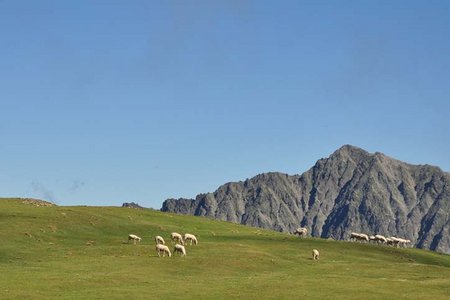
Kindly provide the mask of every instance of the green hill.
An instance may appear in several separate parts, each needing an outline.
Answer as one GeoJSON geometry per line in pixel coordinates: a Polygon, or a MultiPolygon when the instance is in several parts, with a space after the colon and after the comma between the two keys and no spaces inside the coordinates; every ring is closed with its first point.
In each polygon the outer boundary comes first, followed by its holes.
{"type": "Polygon", "coordinates": [[[25,204],[19,199],[0,199],[0,298],[5,299],[171,299],[175,298],[226,299],[363,299],[450,299],[450,256],[417,249],[398,249],[390,247],[310,238],[301,239],[290,235],[203,218],[166,213],[145,209],[133,209],[113,207],[50,207],[25,204]],[[189,232],[197,235],[200,243],[196,246],[187,245],[187,257],[158,258],[155,251],[154,235],[162,235],[170,247],[169,234],[174,231],[181,233],[189,232]],[[126,243],[129,232],[143,237],[142,243],[135,245],[126,243]],[[311,260],[311,252],[314,248],[320,251],[320,261],[311,260]]]}

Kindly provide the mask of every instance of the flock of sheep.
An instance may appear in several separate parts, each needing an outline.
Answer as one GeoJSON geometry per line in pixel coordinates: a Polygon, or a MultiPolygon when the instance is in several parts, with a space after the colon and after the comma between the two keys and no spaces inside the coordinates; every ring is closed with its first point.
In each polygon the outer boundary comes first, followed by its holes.
{"type": "MultiPolygon", "coordinates": [[[[186,256],[186,249],[184,246],[186,242],[190,242],[190,245],[195,244],[193,245],[198,245],[198,240],[196,236],[189,233],[185,233],[184,236],[176,232],[172,232],[170,237],[171,241],[175,243],[174,249],[173,250],[173,254],[178,253],[182,256],[186,256]]],[[[169,248],[169,247],[165,245],[165,239],[159,235],[155,237],[156,250],[158,257],[165,256],[171,257],[172,253],[169,248]]],[[[132,240],[135,245],[137,242],[141,242],[142,238],[134,234],[128,234],[128,244],[132,240]]],[[[319,260],[319,251],[313,248],[312,255],[313,260],[319,260]]],[[[307,231],[306,227],[301,229],[306,230],[305,234],[306,236],[307,231]]]]}
{"type": "Polygon", "coordinates": [[[411,244],[411,242],[409,239],[405,239],[396,237],[387,237],[387,238],[381,235],[367,236],[369,235],[358,233],[352,232],[350,236],[350,240],[352,241],[369,242],[373,242],[379,244],[383,244],[390,245],[398,247],[402,247],[401,246],[405,247],[411,244]]]}
{"type": "MultiPolygon", "coordinates": [[[[390,245],[398,247],[406,247],[411,244],[411,240],[395,237],[385,237],[378,234],[369,236],[365,234],[352,232],[350,236],[350,241],[371,242],[379,244],[383,244],[390,245]]],[[[300,237],[306,237],[308,232],[307,228],[300,227],[296,229],[292,234],[297,235],[300,237]]]]}
{"type": "MultiPolygon", "coordinates": [[[[173,251],[174,254],[178,252],[180,256],[186,256],[185,242],[189,241],[191,246],[193,242],[195,246],[199,243],[195,235],[188,233],[184,234],[184,236],[176,232],[172,232],[170,237],[172,242],[176,243],[175,244],[173,251]]],[[[168,257],[173,256],[168,246],[165,245],[165,240],[159,235],[155,237],[156,249],[157,254],[159,257],[168,255],[168,257]]],[[[133,240],[133,243],[140,242],[142,238],[134,234],[129,234],[128,239],[128,243],[133,240]]]]}
{"type": "MultiPolygon", "coordinates": [[[[379,234],[375,235],[371,235],[369,236],[365,234],[360,233],[352,232],[350,236],[350,241],[371,242],[379,244],[384,244],[393,246],[398,247],[406,247],[411,244],[411,240],[392,236],[390,237],[385,237],[379,234]]],[[[300,237],[306,237],[309,229],[302,227],[296,229],[292,234],[297,235],[300,237]]],[[[313,258],[314,260],[319,258],[319,253],[315,248],[313,251],[313,258]]]]}
{"type": "MultiPolygon", "coordinates": [[[[370,242],[374,242],[378,244],[384,244],[398,247],[402,246],[405,247],[411,244],[411,240],[395,237],[385,237],[381,235],[368,236],[368,235],[360,233],[352,232],[350,236],[350,241],[370,242]]],[[[186,256],[186,248],[184,247],[185,243],[189,241],[191,245],[197,245],[198,241],[195,235],[189,233],[185,233],[184,236],[176,232],[172,232],[170,238],[173,243],[175,243],[173,253],[179,253],[180,256],[186,256]]],[[[157,254],[159,257],[168,255],[169,257],[173,256],[168,246],[166,246],[163,237],[159,236],[155,236],[156,250],[157,254]]],[[[306,237],[309,229],[302,227],[295,229],[293,234],[302,237],[306,237]]],[[[133,241],[135,245],[137,241],[139,243],[142,239],[138,236],[134,234],[129,234],[128,238],[128,242],[133,241]]],[[[317,249],[313,249],[312,254],[312,260],[319,260],[319,252],[317,249]]]]}

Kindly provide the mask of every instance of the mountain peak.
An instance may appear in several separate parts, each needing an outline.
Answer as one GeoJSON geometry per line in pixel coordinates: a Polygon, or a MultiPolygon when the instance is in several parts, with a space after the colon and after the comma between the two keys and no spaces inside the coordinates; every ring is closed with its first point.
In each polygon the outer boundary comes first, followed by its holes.
{"type": "Polygon", "coordinates": [[[338,158],[338,159],[350,157],[357,160],[362,159],[364,159],[373,155],[365,150],[361,148],[352,145],[346,144],[341,147],[334,152],[330,157],[331,158],[338,158]]]}

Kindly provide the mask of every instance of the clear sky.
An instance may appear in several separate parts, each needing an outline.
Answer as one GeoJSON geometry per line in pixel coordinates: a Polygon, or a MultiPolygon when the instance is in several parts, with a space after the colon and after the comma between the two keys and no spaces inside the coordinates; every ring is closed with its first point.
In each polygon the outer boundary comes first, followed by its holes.
{"type": "Polygon", "coordinates": [[[225,182],[244,180],[262,172],[277,171],[293,174],[302,173],[344,144],[351,144],[373,152],[378,151],[410,163],[436,165],[450,172],[450,1],[92,1],[40,1],[0,0],[0,196],[32,197],[50,200],[62,205],[117,205],[133,201],[147,207],[160,208],[165,198],[192,197],[199,193],[213,191],[225,182]]]}

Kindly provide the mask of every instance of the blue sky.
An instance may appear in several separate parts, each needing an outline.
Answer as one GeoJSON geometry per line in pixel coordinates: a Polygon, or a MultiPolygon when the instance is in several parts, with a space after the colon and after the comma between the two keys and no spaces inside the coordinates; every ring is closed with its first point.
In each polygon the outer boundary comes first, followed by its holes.
{"type": "Polygon", "coordinates": [[[275,171],[297,174],[306,171],[320,158],[325,157],[344,144],[351,144],[373,152],[378,151],[410,163],[436,165],[450,172],[450,2],[444,1],[36,1],[0,1],[0,195],[48,199],[62,205],[117,205],[133,201],[148,207],[160,208],[163,200],[170,197],[193,197],[199,193],[212,191],[225,182],[243,180],[262,172],[275,171]]]}

